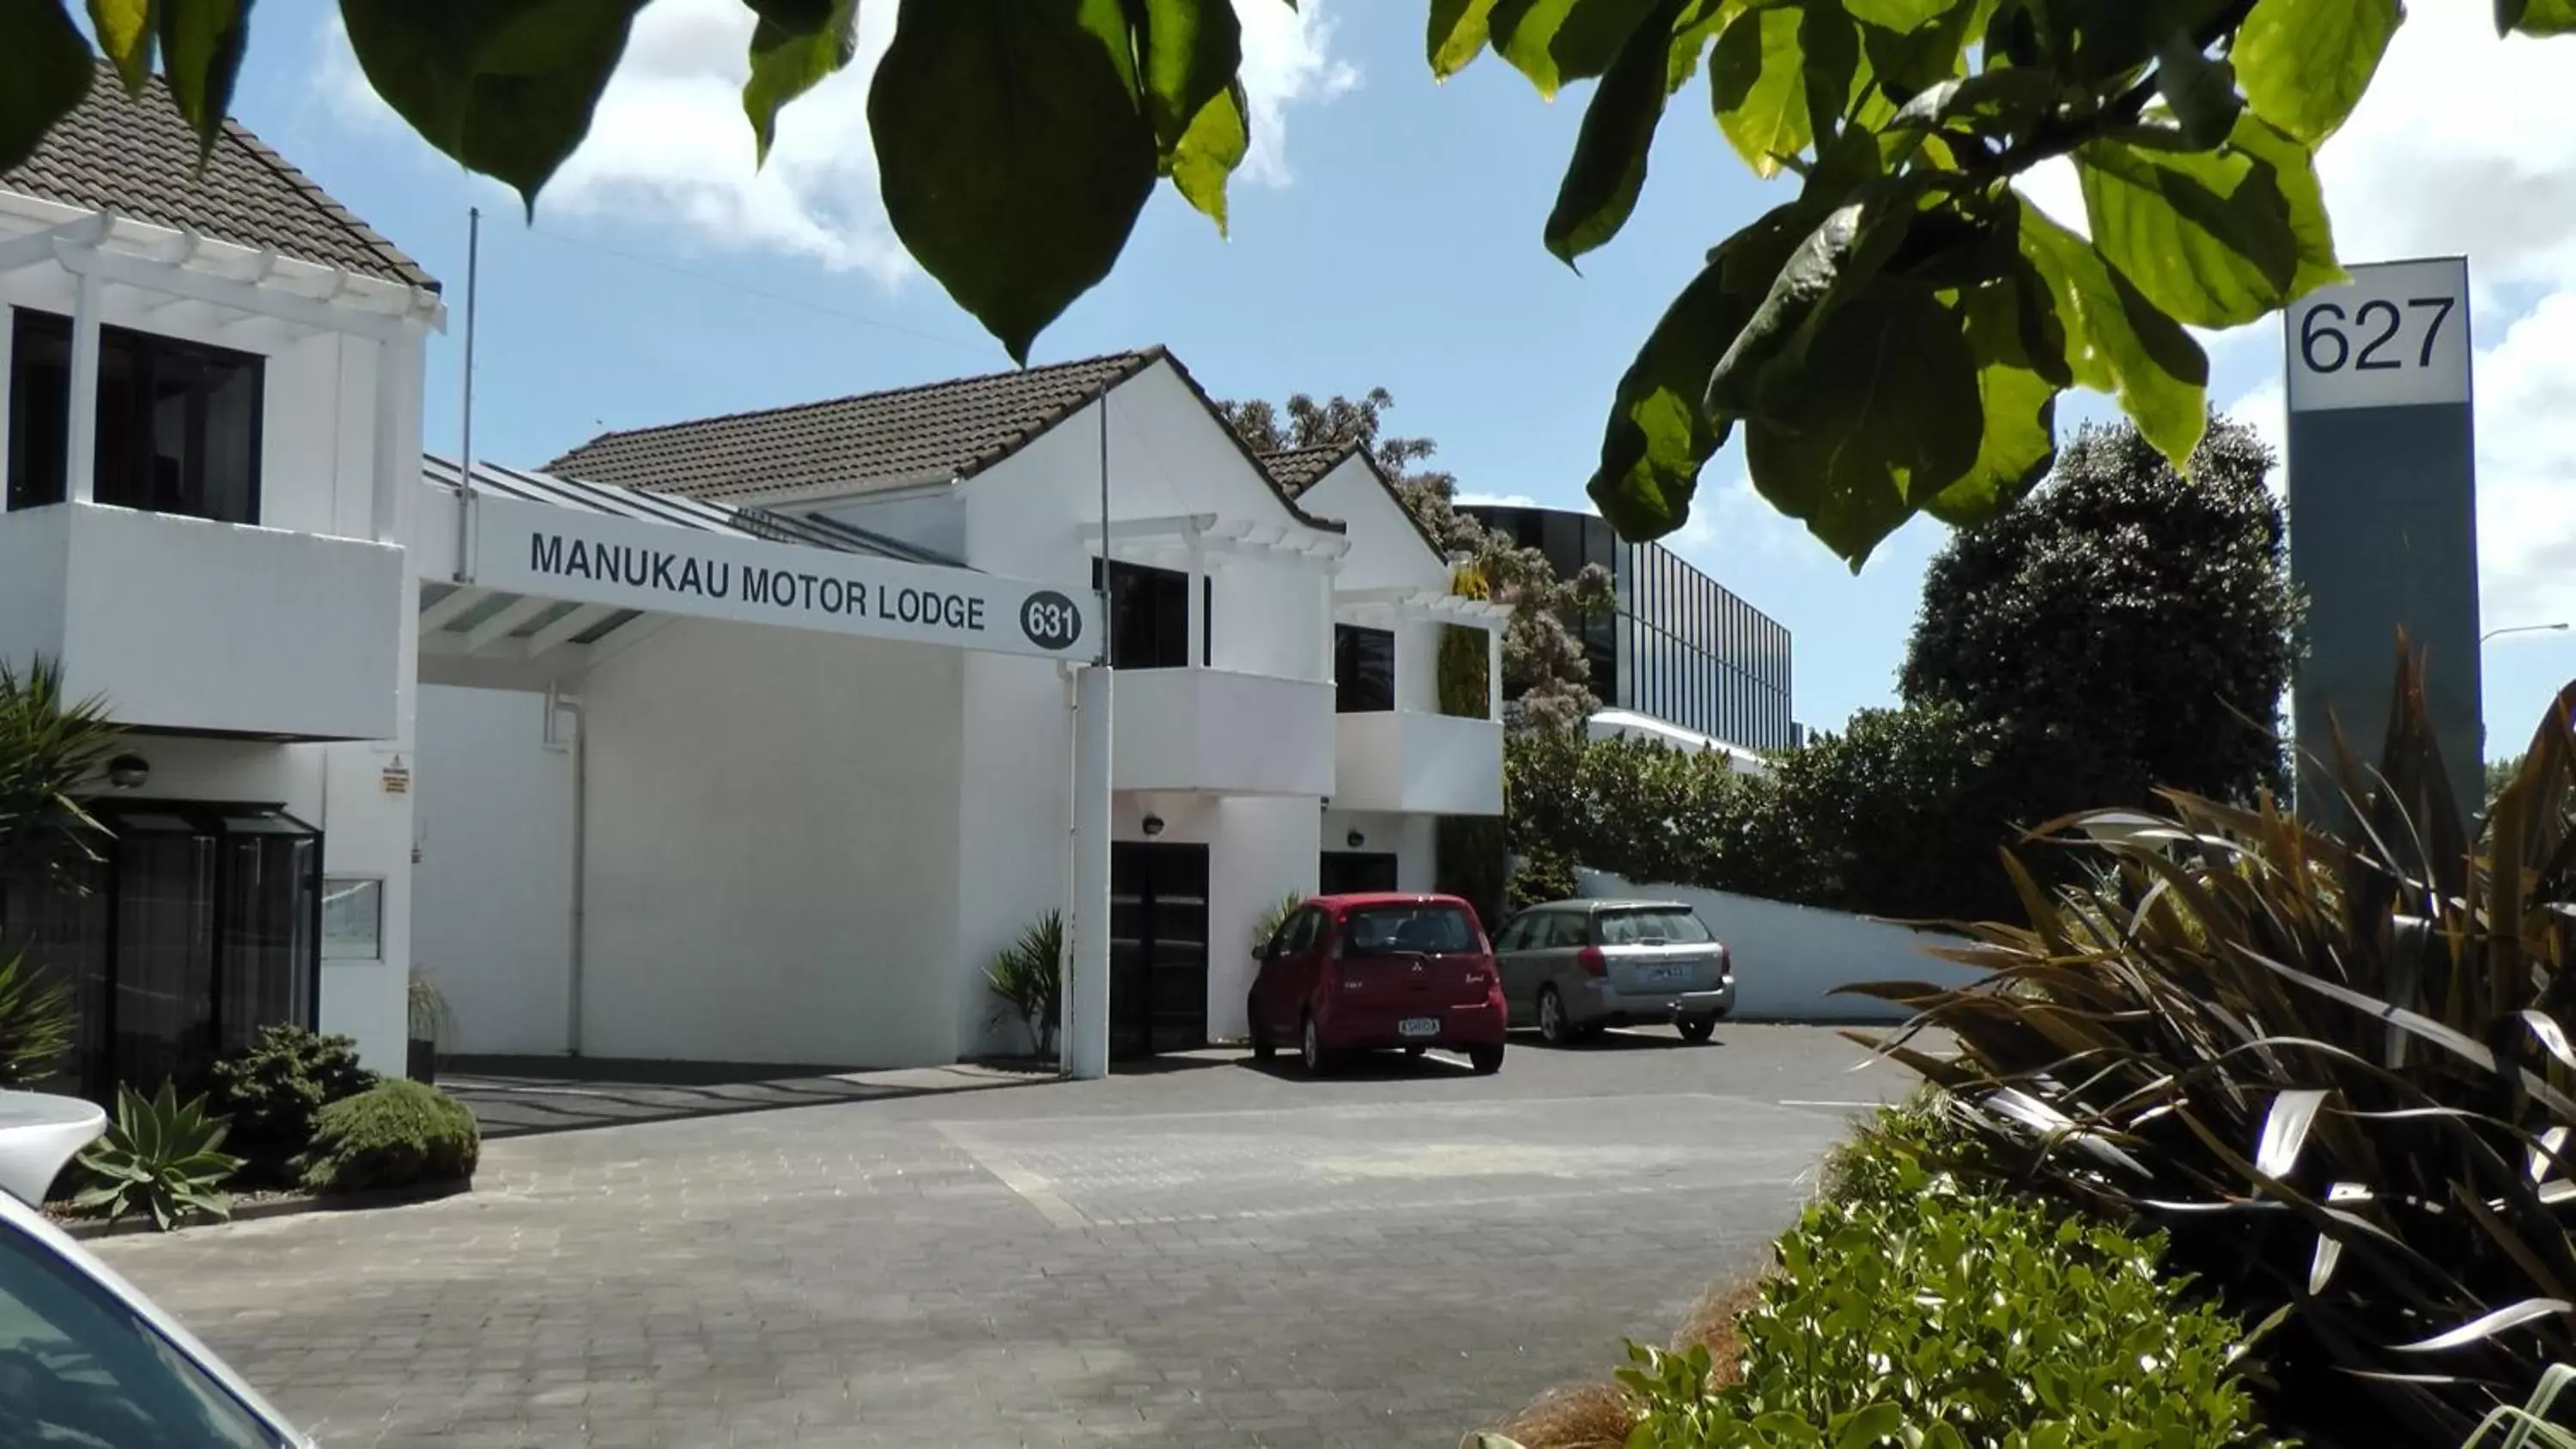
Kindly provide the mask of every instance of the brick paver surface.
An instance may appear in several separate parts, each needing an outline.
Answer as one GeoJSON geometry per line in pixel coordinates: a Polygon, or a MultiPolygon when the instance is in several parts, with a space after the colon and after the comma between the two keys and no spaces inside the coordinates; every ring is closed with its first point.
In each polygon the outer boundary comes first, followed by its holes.
{"type": "Polygon", "coordinates": [[[329,1446],[1055,1446],[1449,1446],[1553,1385],[1611,1367],[1622,1334],[1662,1341],[1705,1286],[1759,1260],[1857,1101],[1896,1096],[1905,1078],[1822,1030],[1740,1026],[1701,1049],[1656,1032],[1562,1053],[1517,1043],[1500,1077],[1400,1059],[1320,1083],[1246,1066],[1225,1052],[1100,1084],[1061,1084],[626,1126],[492,1143],[474,1194],[409,1208],[279,1219],[96,1246],[329,1446]]]}

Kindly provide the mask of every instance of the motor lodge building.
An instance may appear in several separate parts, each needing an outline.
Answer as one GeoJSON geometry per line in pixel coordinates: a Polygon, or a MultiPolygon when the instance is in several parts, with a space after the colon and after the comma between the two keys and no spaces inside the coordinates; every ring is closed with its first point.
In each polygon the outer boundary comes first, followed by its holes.
{"type": "Polygon", "coordinates": [[[1281,896],[1329,887],[1431,888],[1439,817],[1501,813],[1500,609],[1452,594],[1452,568],[1361,450],[1250,455],[1177,359],[1158,349],[602,436],[534,470],[424,456],[420,423],[424,337],[447,320],[437,283],[239,127],[227,127],[205,169],[162,90],[134,104],[106,85],[0,186],[7,511],[0,514],[0,660],[58,660],[74,696],[98,695],[125,730],[118,767],[91,803],[114,837],[81,893],[12,889],[6,929],[79,986],[82,1087],[156,1083],[280,1020],[352,1035],[371,1066],[401,1071],[415,973],[448,1003],[443,1052],[872,1067],[930,1064],[1024,1045],[984,982],[992,956],[1052,910],[1106,955],[1108,1042],[1121,1055],[1176,1050],[1241,1033],[1256,919],[1281,896]],[[1487,698],[1443,714],[1435,662],[1447,629],[1476,632],[1487,698]],[[1099,811],[1085,808],[1082,699],[1106,722],[1099,811]],[[1106,902],[1083,910],[1083,860],[1106,843],[1106,902]]]}

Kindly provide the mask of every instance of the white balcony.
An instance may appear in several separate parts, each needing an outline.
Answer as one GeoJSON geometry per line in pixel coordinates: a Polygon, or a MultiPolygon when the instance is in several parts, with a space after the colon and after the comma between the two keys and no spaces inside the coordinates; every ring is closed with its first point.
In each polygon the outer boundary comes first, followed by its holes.
{"type": "Polygon", "coordinates": [[[1408,711],[1339,714],[1335,718],[1337,781],[1331,797],[1334,807],[1354,810],[1492,816],[1503,812],[1503,730],[1497,721],[1408,711]]]}
{"type": "Polygon", "coordinates": [[[59,662],[71,697],[102,696],[113,719],[132,727],[309,740],[388,739],[397,733],[405,586],[402,551],[393,545],[280,531],[92,504],[65,503],[0,514],[0,658],[22,669],[38,655],[59,662]]]}
{"type": "Polygon", "coordinates": [[[1221,794],[1326,796],[1335,793],[1333,733],[1334,688],[1330,683],[1212,669],[1173,668],[1118,670],[1113,681],[1114,754],[1111,780],[1116,790],[1196,791],[1221,794]]]}

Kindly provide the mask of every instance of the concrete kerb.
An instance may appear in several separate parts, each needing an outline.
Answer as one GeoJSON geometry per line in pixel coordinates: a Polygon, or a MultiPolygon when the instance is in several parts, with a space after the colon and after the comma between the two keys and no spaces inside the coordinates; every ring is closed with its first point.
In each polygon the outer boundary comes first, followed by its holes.
{"type": "MultiPolygon", "coordinates": [[[[171,1231],[183,1232],[205,1227],[312,1213],[354,1211],[412,1205],[464,1194],[472,1189],[470,1178],[410,1186],[330,1195],[291,1194],[240,1204],[226,1219],[199,1219],[186,1222],[171,1231]]],[[[57,1220],[54,1225],[76,1241],[157,1231],[148,1215],[113,1220],[89,1219],[57,1220]]]]}

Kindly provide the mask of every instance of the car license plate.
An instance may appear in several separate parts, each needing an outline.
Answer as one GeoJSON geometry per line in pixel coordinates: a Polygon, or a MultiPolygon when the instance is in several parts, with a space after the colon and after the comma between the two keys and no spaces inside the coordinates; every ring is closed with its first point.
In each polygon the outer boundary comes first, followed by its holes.
{"type": "Polygon", "coordinates": [[[1439,1018],[1418,1017],[1401,1019],[1398,1024],[1399,1035],[1410,1038],[1436,1036],[1441,1028],[1439,1018]]]}

